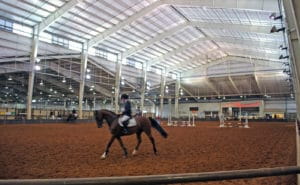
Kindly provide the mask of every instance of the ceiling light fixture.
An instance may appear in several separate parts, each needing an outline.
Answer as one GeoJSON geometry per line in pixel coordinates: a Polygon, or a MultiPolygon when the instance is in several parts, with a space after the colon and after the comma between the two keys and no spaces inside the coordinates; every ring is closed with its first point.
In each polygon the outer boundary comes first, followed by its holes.
{"type": "Polygon", "coordinates": [[[284,27],[277,29],[275,25],[271,28],[270,33],[271,33],[283,31],[285,31],[285,27],[284,27]]]}
{"type": "Polygon", "coordinates": [[[283,45],[281,45],[280,44],[279,49],[283,50],[287,50],[289,48],[287,47],[283,47],[283,45]]]}
{"type": "Polygon", "coordinates": [[[289,58],[288,54],[287,56],[280,55],[279,58],[280,59],[288,59],[289,58]]]}
{"type": "Polygon", "coordinates": [[[283,16],[282,15],[276,16],[276,13],[272,13],[269,17],[270,19],[275,20],[282,19],[283,16]]]}

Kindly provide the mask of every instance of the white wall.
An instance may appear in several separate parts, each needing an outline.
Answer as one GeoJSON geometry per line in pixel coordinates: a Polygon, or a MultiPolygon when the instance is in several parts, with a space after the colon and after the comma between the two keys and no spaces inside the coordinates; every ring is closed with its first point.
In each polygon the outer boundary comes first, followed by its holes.
{"type": "MultiPolygon", "coordinates": [[[[260,112],[260,116],[262,117],[267,113],[284,113],[287,109],[287,113],[296,113],[296,105],[295,101],[287,100],[289,101],[281,100],[271,100],[269,101],[257,100],[254,102],[261,101],[262,101],[262,104],[260,108],[264,110],[260,112]]],[[[223,104],[229,103],[227,102],[220,102],[218,103],[183,103],[179,104],[179,116],[181,117],[185,117],[189,115],[189,107],[199,107],[198,116],[198,117],[203,118],[204,116],[204,112],[207,111],[219,111],[223,104]]],[[[171,112],[169,110],[170,110],[168,104],[164,104],[163,114],[162,118],[166,118],[168,117],[170,113],[173,115],[175,114],[174,104],[171,105],[171,112]]],[[[147,112],[155,113],[153,110],[150,106],[145,106],[145,110],[149,111],[147,112]]],[[[159,106],[156,106],[156,113],[158,113],[159,111],[159,106]]]]}

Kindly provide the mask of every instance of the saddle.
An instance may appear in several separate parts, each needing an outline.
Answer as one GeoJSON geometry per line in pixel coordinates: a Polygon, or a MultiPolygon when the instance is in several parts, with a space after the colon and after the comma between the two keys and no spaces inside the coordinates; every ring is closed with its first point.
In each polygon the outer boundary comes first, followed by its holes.
{"type": "MultiPolygon", "coordinates": [[[[137,126],[137,124],[135,118],[131,118],[127,121],[125,122],[128,122],[127,127],[132,127],[137,126]]],[[[123,125],[123,122],[122,124],[119,118],[118,122],[121,127],[125,127],[123,125]]]]}

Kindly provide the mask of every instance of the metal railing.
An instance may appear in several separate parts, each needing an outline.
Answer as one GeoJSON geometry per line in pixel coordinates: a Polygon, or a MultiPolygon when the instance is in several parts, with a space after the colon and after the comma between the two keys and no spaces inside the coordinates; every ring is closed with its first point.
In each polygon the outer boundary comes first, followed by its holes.
{"type": "Polygon", "coordinates": [[[266,168],[256,169],[239,170],[229,171],[208,172],[200,173],[196,173],[174,174],[161,175],[139,176],[108,177],[84,178],[77,178],[55,179],[30,179],[8,180],[0,180],[0,185],[64,185],[126,185],[141,185],[168,184],[183,183],[198,182],[217,181],[238,179],[262,177],[277,176],[296,174],[300,174],[300,167],[296,166],[289,166],[287,167],[266,168]]]}

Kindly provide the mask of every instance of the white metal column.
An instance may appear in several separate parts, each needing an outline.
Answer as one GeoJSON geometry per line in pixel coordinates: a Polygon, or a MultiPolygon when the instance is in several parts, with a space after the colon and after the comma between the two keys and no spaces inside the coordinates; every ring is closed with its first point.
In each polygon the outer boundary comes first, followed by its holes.
{"type": "Polygon", "coordinates": [[[88,51],[87,46],[85,43],[82,50],[81,58],[81,62],[80,79],[80,84],[78,101],[79,115],[79,119],[82,119],[83,117],[82,108],[83,110],[83,101],[84,91],[85,81],[87,65],[88,55],[88,51]]]}
{"type": "Polygon", "coordinates": [[[28,83],[27,100],[26,108],[27,112],[26,117],[28,120],[31,120],[32,108],[32,99],[34,82],[35,74],[35,65],[37,57],[38,47],[39,37],[39,33],[38,26],[35,26],[34,29],[32,41],[31,57],[30,59],[31,69],[29,73],[28,83]]]}
{"type": "Polygon", "coordinates": [[[142,111],[142,115],[143,115],[144,109],[145,93],[147,86],[147,72],[148,64],[146,61],[143,66],[143,81],[141,89],[141,103],[140,110],[142,111]]]}
{"type": "Polygon", "coordinates": [[[93,100],[93,110],[96,110],[96,97],[94,97],[93,100]]]}
{"type": "Polygon", "coordinates": [[[178,118],[179,118],[179,99],[180,93],[179,95],[180,91],[179,93],[180,89],[180,77],[178,74],[177,77],[175,87],[175,117],[178,118]]]}
{"type": "Polygon", "coordinates": [[[165,88],[166,80],[167,72],[165,68],[163,73],[162,71],[161,80],[161,87],[160,92],[161,90],[160,95],[160,115],[159,115],[162,119],[163,113],[163,106],[164,100],[165,88]]]}
{"type": "Polygon", "coordinates": [[[118,113],[119,111],[119,102],[120,86],[121,75],[122,67],[122,61],[127,59],[123,59],[122,56],[118,55],[118,60],[116,64],[116,68],[115,83],[115,113],[118,113]]]}
{"type": "Polygon", "coordinates": [[[283,3],[285,10],[286,18],[288,27],[287,31],[290,49],[290,56],[292,64],[292,70],[294,75],[294,79],[295,95],[297,107],[297,115],[298,121],[300,118],[300,83],[299,79],[300,71],[300,52],[299,54],[300,49],[299,30],[300,12],[299,7],[300,9],[300,2],[296,0],[284,0],[283,3]]]}

